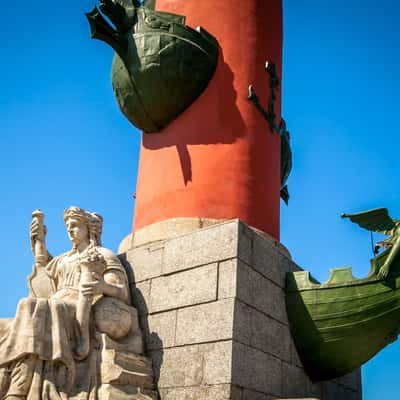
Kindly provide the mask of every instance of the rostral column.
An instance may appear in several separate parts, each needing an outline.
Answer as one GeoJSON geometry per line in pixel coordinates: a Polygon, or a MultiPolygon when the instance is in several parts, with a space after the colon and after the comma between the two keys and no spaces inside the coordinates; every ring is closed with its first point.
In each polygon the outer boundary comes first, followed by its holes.
{"type": "MultiPolygon", "coordinates": [[[[280,209],[280,138],[277,133],[273,133],[265,118],[248,98],[249,84],[253,85],[265,109],[270,98],[269,77],[265,69],[266,61],[275,64],[277,77],[281,80],[282,62],[282,0],[227,0],[218,2],[191,0],[156,0],[156,10],[185,15],[187,25],[194,27],[201,26],[214,35],[219,42],[220,52],[217,69],[210,83],[202,95],[182,114],[158,134],[144,134],[142,142],[139,166],[134,223],[134,231],[154,223],[175,217],[196,217],[218,219],[240,218],[246,223],[279,239],[280,209]]],[[[281,121],[281,91],[279,85],[275,91],[276,96],[275,107],[276,121],[281,121]]]]}

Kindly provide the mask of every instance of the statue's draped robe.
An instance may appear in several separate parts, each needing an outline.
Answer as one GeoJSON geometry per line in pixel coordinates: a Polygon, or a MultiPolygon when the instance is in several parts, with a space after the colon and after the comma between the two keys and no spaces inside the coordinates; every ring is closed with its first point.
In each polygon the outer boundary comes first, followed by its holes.
{"type": "MultiPolygon", "coordinates": [[[[28,400],[47,400],[70,399],[78,398],[97,399],[96,389],[98,372],[96,369],[98,352],[94,351],[93,340],[91,352],[88,358],[82,362],[78,362],[75,358],[74,350],[79,342],[80,336],[75,314],[80,277],[80,267],[77,258],[70,263],[65,255],[61,255],[50,262],[46,268],[47,273],[54,283],[55,291],[48,299],[34,298],[27,298],[20,301],[15,318],[2,321],[0,344],[0,367],[13,366],[19,360],[35,358],[33,379],[28,396],[28,400]],[[78,375],[80,382],[75,382],[78,375]],[[83,370],[83,374],[78,371],[76,369],[83,370]]],[[[105,258],[107,264],[104,274],[114,270],[126,278],[126,274],[116,256],[105,258]]]]}

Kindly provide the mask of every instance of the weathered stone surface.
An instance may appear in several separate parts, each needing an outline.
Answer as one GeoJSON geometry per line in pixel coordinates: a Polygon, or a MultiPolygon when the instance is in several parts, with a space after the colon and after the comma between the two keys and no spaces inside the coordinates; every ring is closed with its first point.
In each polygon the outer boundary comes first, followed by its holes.
{"type": "Polygon", "coordinates": [[[252,316],[252,309],[245,304],[241,301],[235,298],[235,310],[233,332],[233,336],[234,340],[238,342],[246,345],[250,345],[252,332],[252,326],[251,322],[252,316]]]}
{"type": "Polygon", "coordinates": [[[210,344],[200,345],[199,350],[202,354],[204,362],[204,367],[203,384],[207,385],[211,385],[231,382],[232,368],[233,367],[232,360],[232,353],[233,347],[231,341],[223,341],[210,344]]]}
{"type": "Polygon", "coordinates": [[[150,352],[156,370],[159,369],[160,373],[158,384],[158,388],[169,388],[191,386],[199,386],[202,384],[203,376],[203,357],[199,349],[199,345],[192,346],[179,347],[155,351],[150,352]]]}
{"type": "Polygon", "coordinates": [[[242,400],[273,400],[276,398],[259,392],[258,392],[246,389],[244,389],[243,392],[241,399],[242,400]]]}
{"type": "Polygon", "coordinates": [[[252,267],[264,276],[271,280],[282,288],[285,287],[285,282],[286,270],[282,268],[282,259],[285,257],[277,250],[272,241],[265,240],[265,238],[259,234],[255,234],[253,241],[253,260],[252,267]]]}
{"type": "Polygon", "coordinates": [[[150,295],[149,311],[152,313],[203,303],[216,300],[217,296],[217,278],[218,268],[217,264],[213,264],[183,272],[167,276],[160,277],[152,280],[150,295]]]}
{"type": "Polygon", "coordinates": [[[140,320],[147,316],[148,312],[148,305],[150,302],[150,290],[151,280],[145,281],[135,284],[131,284],[131,290],[133,302],[139,313],[140,320]]]}
{"type": "Polygon", "coordinates": [[[176,340],[176,345],[181,345],[208,342],[229,339],[233,337],[234,299],[226,299],[221,301],[204,304],[198,306],[190,307],[178,310],[177,317],[176,340]]]}
{"type": "Polygon", "coordinates": [[[133,387],[129,385],[117,385],[103,384],[99,391],[99,399],[104,400],[157,400],[157,394],[153,391],[141,390],[133,387]]]}
{"type": "Polygon", "coordinates": [[[104,373],[102,373],[102,377],[105,383],[133,386],[136,387],[141,387],[151,389],[153,388],[153,383],[151,375],[149,375],[137,372],[133,372],[120,368],[111,368],[109,369],[104,369],[104,373]]]}
{"type": "Polygon", "coordinates": [[[221,224],[192,233],[166,242],[164,253],[164,273],[167,274],[192,268],[198,266],[212,263],[236,257],[238,253],[238,242],[237,238],[239,226],[238,220],[232,222],[221,224]]]}
{"type": "Polygon", "coordinates": [[[302,364],[300,358],[293,340],[291,340],[290,344],[291,360],[291,364],[296,366],[302,368],[302,364]]]}
{"type": "Polygon", "coordinates": [[[316,397],[318,398],[322,396],[322,389],[320,384],[313,384],[307,376],[302,368],[299,368],[290,364],[283,362],[282,365],[282,397],[286,397],[290,398],[297,397],[301,398],[306,397],[316,397]]]}
{"type": "Polygon", "coordinates": [[[248,306],[240,301],[237,301],[237,305],[235,315],[234,335],[235,339],[254,348],[261,350],[289,363],[291,359],[291,335],[288,326],[248,306]]]}
{"type": "Polygon", "coordinates": [[[151,315],[148,318],[149,334],[146,338],[147,344],[147,348],[151,350],[162,348],[172,347],[176,344],[175,340],[177,317],[178,310],[172,310],[174,311],[167,312],[151,315]],[[162,341],[159,339],[162,338],[162,341]]]}
{"type": "Polygon", "coordinates": [[[231,385],[231,396],[230,400],[242,400],[243,389],[233,385],[231,385]]]}
{"type": "Polygon", "coordinates": [[[134,248],[126,253],[126,260],[132,267],[133,280],[137,283],[146,280],[162,275],[163,261],[163,253],[164,249],[162,244],[154,244],[152,245],[144,245],[140,247],[134,248]]]}
{"type": "Polygon", "coordinates": [[[123,238],[118,247],[117,253],[118,255],[125,254],[134,247],[133,244],[133,233],[129,233],[128,235],[123,238]]]}
{"type": "Polygon", "coordinates": [[[0,319],[0,337],[4,337],[5,334],[7,334],[8,329],[13,320],[12,318],[11,318],[0,319]]]}
{"type": "MultiPolygon", "coordinates": [[[[160,276],[153,276],[145,271],[147,279],[138,283],[134,291],[139,294],[143,307],[137,306],[142,315],[149,348],[152,356],[155,375],[159,377],[160,400],[220,400],[276,400],[282,398],[332,400],[360,400],[360,374],[356,373],[338,380],[321,384],[312,384],[303,369],[290,334],[286,313],[284,293],[284,279],[287,271],[299,270],[283,247],[264,235],[251,229],[239,221],[230,221],[187,235],[156,244],[160,248],[164,247],[163,267],[160,276]],[[172,252],[166,268],[165,250],[180,252],[174,265],[172,252]]],[[[151,264],[158,257],[156,253],[143,252],[142,265],[148,255],[151,264]]],[[[131,260],[134,266],[134,256],[131,260]]]]}
{"type": "MultiPolygon", "coordinates": [[[[236,400],[235,398],[231,397],[231,392],[230,385],[224,384],[226,385],[204,386],[200,386],[180,388],[165,389],[161,389],[160,393],[163,400],[230,400],[236,400]]],[[[242,400],[238,397],[237,400],[242,400]]]]}
{"type": "Polygon", "coordinates": [[[144,227],[133,234],[132,233],[125,237],[119,246],[119,254],[127,252],[134,247],[138,247],[144,244],[147,244],[155,242],[168,240],[180,236],[220,223],[224,222],[224,220],[220,220],[204,218],[188,217],[179,217],[177,218],[173,218],[155,223],[144,227]]]}
{"type": "Polygon", "coordinates": [[[236,296],[237,290],[237,267],[238,259],[236,258],[234,259],[227,260],[219,263],[219,270],[218,293],[218,299],[232,298],[236,296]]]}
{"type": "Polygon", "coordinates": [[[351,373],[337,379],[336,382],[343,386],[351,388],[351,389],[356,391],[360,387],[361,381],[361,375],[360,371],[356,371],[356,372],[351,373]]]}
{"type": "Polygon", "coordinates": [[[285,307],[285,300],[284,291],[278,286],[271,281],[260,274],[243,262],[239,261],[237,269],[238,276],[237,297],[245,303],[270,316],[288,325],[288,322],[285,307]]]}
{"type": "MultiPolygon", "coordinates": [[[[137,377],[144,376],[144,387],[153,387],[153,382],[145,377],[152,374],[152,365],[149,359],[146,358],[133,353],[120,351],[103,349],[102,354],[102,362],[103,360],[101,371],[103,383],[114,383],[123,385],[127,383],[123,382],[120,382],[120,377],[128,372],[134,374],[138,374],[137,377]]],[[[142,385],[135,385],[140,387],[142,385]]]]}
{"type": "Polygon", "coordinates": [[[205,385],[216,385],[224,383],[230,383],[231,379],[232,341],[224,341],[215,343],[178,347],[162,350],[152,351],[151,355],[155,369],[160,371],[158,386],[160,388],[168,388],[192,386],[205,385]]]}
{"type": "Polygon", "coordinates": [[[323,399],[332,400],[340,399],[341,400],[357,400],[357,393],[350,390],[338,384],[332,383],[328,384],[323,384],[322,397],[323,399]]]}
{"type": "Polygon", "coordinates": [[[219,268],[219,274],[218,297],[220,299],[232,297],[237,297],[245,303],[255,308],[261,312],[270,316],[288,325],[286,313],[284,291],[279,286],[269,279],[259,273],[245,263],[238,259],[232,259],[220,263],[219,268]]]}
{"type": "Polygon", "coordinates": [[[238,223],[237,241],[238,243],[237,258],[251,266],[252,264],[253,256],[252,247],[253,249],[253,244],[254,230],[240,220],[235,220],[236,223],[238,223]]]}
{"type": "Polygon", "coordinates": [[[266,394],[275,394],[279,396],[282,390],[282,361],[268,354],[261,351],[239,343],[234,342],[233,347],[233,357],[232,364],[234,367],[232,371],[232,383],[236,385],[266,394]]]}

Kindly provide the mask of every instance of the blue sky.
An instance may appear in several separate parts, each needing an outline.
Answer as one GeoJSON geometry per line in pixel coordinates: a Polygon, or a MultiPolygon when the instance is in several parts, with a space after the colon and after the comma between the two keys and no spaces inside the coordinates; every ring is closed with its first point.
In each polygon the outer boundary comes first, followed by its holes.
{"type": "MultiPolygon", "coordinates": [[[[31,211],[40,206],[46,213],[49,249],[56,255],[68,249],[68,242],[62,222],[63,209],[73,204],[100,212],[105,217],[104,244],[115,250],[131,227],[140,136],[121,115],[113,98],[109,76],[112,51],[100,42],[91,42],[84,12],[92,8],[93,0],[55,3],[44,0],[38,2],[15,3],[7,2],[0,15],[0,31],[2,39],[0,70],[1,87],[0,96],[0,163],[1,185],[0,210],[3,226],[0,235],[2,246],[1,317],[13,316],[18,299],[27,295],[26,279],[32,265],[28,236],[31,211]]],[[[290,250],[296,262],[322,280],[327,279],[330,268],[351,265],[356,276],[362,277],[368,273],[371,254],[369,234],[339,217],[342,212],[354,212],[386,205],[394,217],[400,218],[400,174],[397,158],[400,142],[397,126],[400,85],[399,25],[400,7],[395,0],[338,0],[334,2],[286,0],[284,4],[284,30],[283,113],[291,133],[295,165],[289,184],[292,197],[289,207],[282,205],[282,241],[290,250]]],[[[363,368],[364,399],[397,399],[398,361],[400,357],[399,343],[394,343],[363,368]]]]}

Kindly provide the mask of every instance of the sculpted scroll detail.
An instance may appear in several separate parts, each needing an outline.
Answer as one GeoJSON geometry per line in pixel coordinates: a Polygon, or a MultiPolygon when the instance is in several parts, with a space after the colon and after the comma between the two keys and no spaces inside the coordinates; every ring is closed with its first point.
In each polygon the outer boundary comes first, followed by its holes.
{"type": "Polygon", "coordinates": [[[47,250],[45,241],[47,230],[43,223],[44,215],[39,211],[34,212],[30,232],[32,249],[35,260],[34,273],[29,277],[30,297],[21,300],[14,319],[0,320],[0,399],[17,400],[97,399],[118,387],[119,399],[155,399],[151,362],[143,356],[143,340],[136,309],[130,305],[129,285],[126,272],[118,258],[109,250],[101,246],[102,216],[72,206],[63,215],[72,250],[53,258],[47,250]],[[123,359],[123,365],[118,364],[123,359]]]}

